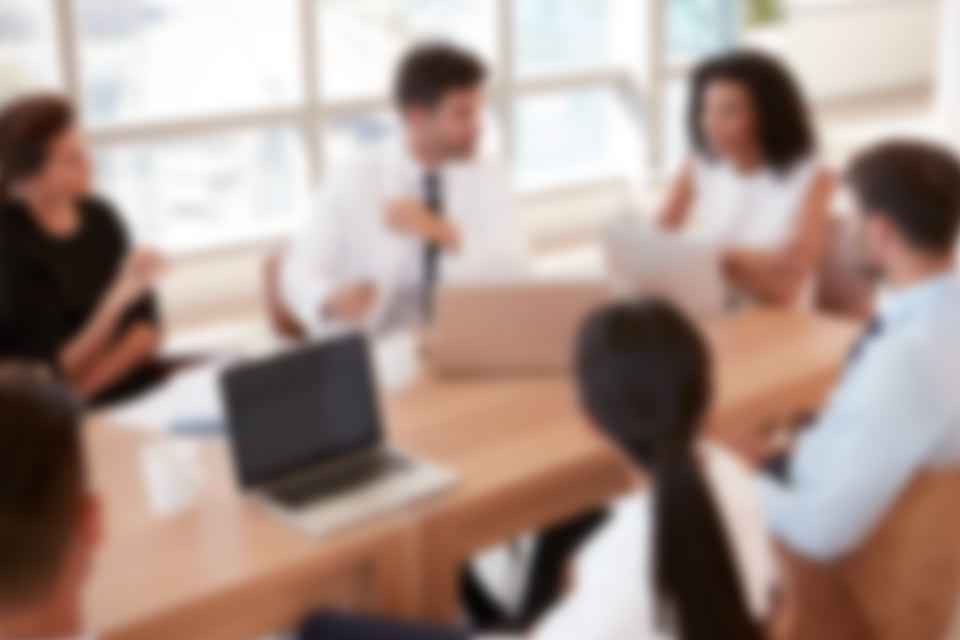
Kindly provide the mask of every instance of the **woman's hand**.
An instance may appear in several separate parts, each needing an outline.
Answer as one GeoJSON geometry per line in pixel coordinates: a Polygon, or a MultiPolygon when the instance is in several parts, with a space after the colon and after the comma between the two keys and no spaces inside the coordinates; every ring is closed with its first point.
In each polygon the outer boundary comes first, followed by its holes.
{"type": "Polygon", "coordinates": [[[139,248],[130,252],[126,257],[108,293],[107,303],[117,310],[125,310],[150,290],[165,270],[166,264],[160,254],[150,248],[139,248]]]}
{"type": "Polygon", "coordinates": [[[59,367],[74,388],[88,395],[99,393],[153,353],[159,338],[157,328],[145,324],[131,328],[119,337],[118,330],[128,309],[148,292],[163,272],[165,265],[159,254],[151,249],[136,249],[127,254],[106,295],[84,327],[65,346],[59,355],[59,367]]]}

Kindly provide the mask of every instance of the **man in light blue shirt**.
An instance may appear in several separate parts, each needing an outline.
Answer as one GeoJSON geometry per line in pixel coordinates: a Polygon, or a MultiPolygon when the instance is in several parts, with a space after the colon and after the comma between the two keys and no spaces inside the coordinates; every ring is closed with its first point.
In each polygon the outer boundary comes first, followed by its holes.
{"type": "Polygon", "coordinates": [[[836,559],[860,546],[919,470],[960,462],[960,278],[954,256],[960,218],[960,164],[950,152],[924,143],[900,141],[881,144],[858,157],[847,177],[861,213],[860,237],[863,267],[889,288],[876,316],[850,355],[846,374],[819,421],[800,438],[783,483],[761,479],[765,509],[775,534],[801,555],[824,561],[836,559]]]}

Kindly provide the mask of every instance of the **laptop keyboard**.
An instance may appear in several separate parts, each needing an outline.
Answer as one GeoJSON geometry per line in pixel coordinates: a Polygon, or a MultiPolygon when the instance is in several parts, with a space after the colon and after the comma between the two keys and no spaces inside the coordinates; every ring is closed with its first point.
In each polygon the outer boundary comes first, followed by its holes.
{"type": "Polygon", "coordinates": [[[410,465],[409,460],[389,452],[385,452],[358,459],[343,467],[332,469],[320,469],[316,473],[302,475],[273,485],[266,490],[272,498],[286,507],[296,509],[380,482],[407,469],[410,465]]]}

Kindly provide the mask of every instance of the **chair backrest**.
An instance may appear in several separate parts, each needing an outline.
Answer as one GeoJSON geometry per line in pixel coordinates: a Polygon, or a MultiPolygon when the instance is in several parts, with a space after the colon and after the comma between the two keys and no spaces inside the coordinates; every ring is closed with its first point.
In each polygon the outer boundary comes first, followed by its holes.
{"type": "Polygon", "coordinates": [[[862,546],[842,561],[829,565],[812,563],[783,548],[782,553],[788,581],[788,600],[791,610],[789,629],[782,637],[792,640],[815,638],[819,640],[944,640],[960,605],[960,510],[957,503],[960,496],[960,466],[920,473],[862,546]]]}
{"type": "Polygon", "coordinates": [[[286,306],[282,298],[279,280],[283,256],[282,252],[277,252],[268,256],[264,264],[264,290],[266,307],[273,330],[280,336],[293,340],[302,340],[307,337],[307,333],[286,306]]]}
{"type": "Polygon", "coordinates": [[[827,313],[858,318],[868,318],[872,313],[876,288],[874,284],[862,275],[857,264],[855,238],[852,220],[835,215],[831,217],[826,244],[816,273],[816,305],[819,310],[827,313]]]}
{"type": "Polygon", "coordinates": [[[783,544],[777,548],[785,576],[785,599],[781,608],[772,637],[778,640],[873,640],[869,625],[850,589],[835,566],[815,563],[797,554],[783,544]]]}
{"type": "Polygon", "coordinates": [[[875,637],[881,639],[939,640],[945,636],[960,599],[960,473],[960,465],[946,469],[922,472],[911,484],[864,545],[840,565],[843,577],[875,637]]]}

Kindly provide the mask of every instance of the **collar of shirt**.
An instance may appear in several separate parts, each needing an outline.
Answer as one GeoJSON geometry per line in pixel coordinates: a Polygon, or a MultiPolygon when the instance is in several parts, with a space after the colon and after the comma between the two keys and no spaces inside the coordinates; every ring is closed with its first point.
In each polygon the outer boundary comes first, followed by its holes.
{"type": "MultiPolygon", "coordinates": [[[[404,185],[418,196],[422,196],[424,180],[428,170],[411,154],[406,138],[401,136],[389,143],[389,147],[394,166],[404,185]]],[[[441,166],[440,173],[444,170],[441,166]]]]}
{"type": "Polygon", "coordinates": [[[953,268],[949,271],[926,279],[905,289],[889,293],[881,301],[879,307],[879,315],[885,328],[889,328],[907,320],[917,312],[926,309],[942,300],[953,298],[960,302],[960,275],[953,268]]]}

